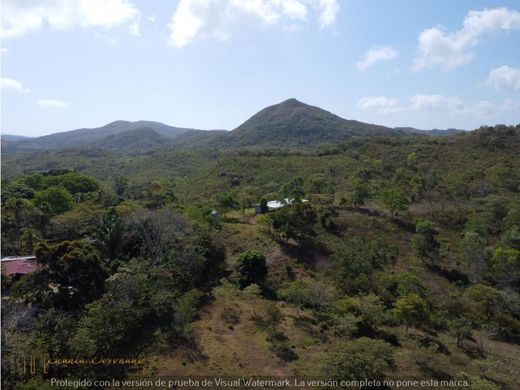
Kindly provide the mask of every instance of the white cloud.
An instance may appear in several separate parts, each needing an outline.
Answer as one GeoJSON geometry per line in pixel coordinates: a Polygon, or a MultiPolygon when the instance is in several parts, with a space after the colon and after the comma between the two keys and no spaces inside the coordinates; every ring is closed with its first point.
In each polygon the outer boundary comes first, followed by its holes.
{"type": "Polygon", "coordinates": [[[180,0],[169,25],[171,35],[168,43],[179,48],[185,46],[197,38],[212,38],[222,40],[228,39],[230,26],[240,21],[249,25],[258,24],[265,26],[282,23],[291,30],[295,30],[295,22],[306,22],[310,8],[316,10],[320,13],[319,18],[320,29],[334,23],[339,7],[337,0],[251,0],[247,1],[241,0],[180,0]]]}
{"type": "Polygon", "coordinates": [[[0,81],[0,85],[2,90],[4,89],[8,89],[13,90],[19,92],[27,92],[30,90],[26,88],[25,88],[22,83],[16,80],[2,77],[0,81]]]}
{"type": "Polygon", "coordinates": [[[335,23],[337,16],[340,11],[340,6],[338,0],[318,0],[316,3],[317,6],[321,11],[318,22],[319,22],[319,27],[323,29],[324,28],[329,26],[335,23]]]}
{"type": "Polygon", "coordinates": [[[496,105],[485,100],[482,100],[478,102],[470,105],[462,106],[458,109],[452,113],[473,116],[483,118],[490,118],[496,115],[498,109],[496,105]]]}
{"type": "Polygon", "coordinates": [[[399,100],[397,99],[388,98],[384,96],[380,96],[376,97],[362,97],[358,103],[358,107],[363,108],[361,109],[388,107],[395,106],[399,104],[399,100]]]}
{"type": "Polygon", "coordinates": [[[56,30],[64,30],[76,27],[93,27],[112,28],[118,26],[125,26],[131,34],[139,35],[139,24],[140,14],[137,8],[127,0],[35,0],[31,1],[9,0],[3,0],[0,34],[3,38],[11,38],[23,36],[27,33],[41,29],[45,24],[56,30]]]}
{"type": "Polygon", "coordinates": [[[35,102],[39,107],[46,108],[64,108],[68,106],[68,103],[63,101],[52,99],[39,99],[35,102]]]}
{"type": "Polygon", "coordinates": [[[391,47],[387,46],[377,46],[373,47],[366,52],[361,59],[356,65],[357,69],[361,71],[365,70],[373,65],[378,62],[392,59],[398,57],[398,52],[391,47]]]}
{"type": "Polygon", "coordinates": [[[500,107],[501,110],[509,111],[510,110],[520,110],[520,102],[514,101],[510,99],[505,99],[500,107]]]}
{"type": "Polygon", "coordinates": [[[464,19],[462,28],[453,32],[448,32],[441,27],[435,27],[427,29],[421,32],[418,39],[418,54],[415,59],[413,68],[417,70],[422,68],[439,65],[446,70],[450,70],[465,64],[471,61],[475,55],[475,51],[470,50],[479,44],[482,36],[501,30],[520,30],[520,12],[503,8],[497,8],[493,9],[485,9],[481,11],[470,11],[464,19]]]}
{"type": "Polygon", "coordinates": [[[384,96],[372,97],[362,97],[358,103],[358,107],[362,109],[374,109],[379,114],[390,114],[403,111],[410,112],[417,111],[434,113],[438,114],[441,113],[449,115],[459,115],[486,118],[495,116],[498,110],[511,110],[519,105],[512,101],[505,101],[499,108],[494,104],[484,100],[471,104],[467,104],[461,99],[457,97],[451,97],[438,94],[416,94],[405,99],[389,98],[384,96]]]}
{"type": "Polygon", "coordinates": [[[495,68],[490,71],[488,78],[488,84],[493,86],[497,90],[503,87],[511,87],[515,89],[520,89],[520,68],[515,68],[508,66],[500,66],[502,67],[495,68]]]}
{"type": "Polygon", "coordinates": [[[442,95],[436,94],[428,95],[422,94],[418,94],[410,97],[411,108],[418,109],[432,110],[447,109],[452,110],[460,108],[463,106],[463,101],[456,97],[447,97],[442,95]]]}

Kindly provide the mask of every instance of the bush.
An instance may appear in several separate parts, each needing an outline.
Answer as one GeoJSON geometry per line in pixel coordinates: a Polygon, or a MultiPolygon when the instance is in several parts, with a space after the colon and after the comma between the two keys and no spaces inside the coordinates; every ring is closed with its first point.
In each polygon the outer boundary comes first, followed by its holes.
{"type": "Polygon", "coordinates": [[[365,337],[364,337],[345,343],[337,352],[333,353],[325,362],[324,369],[324,373],[327,378],[338,381],[345,380],[363,380],[368,378],[372,380],[383,380],[388,371],[394,367],[394,361],[393,350],[391,345],[381,340],[375,340],[365,337]]]}
{"type": "Polygon", "coordinates": [[[256,250],[248,250],[239,257],[236,267],[237,272],[239,276],[239,284],[242,289],[254,283],[262,285],[268,273],[265,256],[260,252],[256,250]]]}

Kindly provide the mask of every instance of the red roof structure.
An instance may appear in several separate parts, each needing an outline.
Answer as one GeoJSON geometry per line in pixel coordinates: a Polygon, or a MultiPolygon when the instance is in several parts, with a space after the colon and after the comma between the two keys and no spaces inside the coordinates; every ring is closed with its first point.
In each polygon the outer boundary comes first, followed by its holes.
{"type": "Polygon", "coordinates": [[[37,270],[38,266],[35,261],[35,256],[26,256],[24,257],[9,257],[1,259],[1,263],[2,267],[5,271],[5,275],[9,276],[19,274],[17,275],[22,275],[29,274],[37,270]]]}

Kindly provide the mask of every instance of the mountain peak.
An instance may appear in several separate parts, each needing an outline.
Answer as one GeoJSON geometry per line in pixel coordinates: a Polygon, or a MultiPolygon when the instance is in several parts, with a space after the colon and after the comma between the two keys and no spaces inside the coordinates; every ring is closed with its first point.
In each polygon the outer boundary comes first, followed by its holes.
{"type": "Polygon", "coordinates": [[[335,142],[349,138],[356,135],[382,135],[387,134],[389,128],[344,119],[330,112],[317,107],[303,103],[294,98],[290,98],[280,103],[264,108],[231,132],[231,139],[234,144],[243,146],[264,144],[301,146],[306,145],[316,145],[335,142]]]}
{"type": "Polygon", "coordinates": [[[295,98],[289,98],[278,104],[279,105],[305,105],[304,103],[300,101],[295,98]]]}

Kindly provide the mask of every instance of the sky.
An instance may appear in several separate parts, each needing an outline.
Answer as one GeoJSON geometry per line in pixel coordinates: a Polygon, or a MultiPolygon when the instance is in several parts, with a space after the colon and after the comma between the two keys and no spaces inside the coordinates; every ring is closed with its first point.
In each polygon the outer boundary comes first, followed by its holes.
{"type": "Polygon", "coordinates": [[[1,0],[1,129],[3,133],[36,136],[80,128],[97,127],[116,120],[154,120],[174,126],[202,129],[233,129],[264,107],[292,98],[323,108],[344,118],[396,127],[475,129],[483,125],[520,123],[520,1],[464,0],[411,1],[407,0],[22,0],[1,0]]]}

